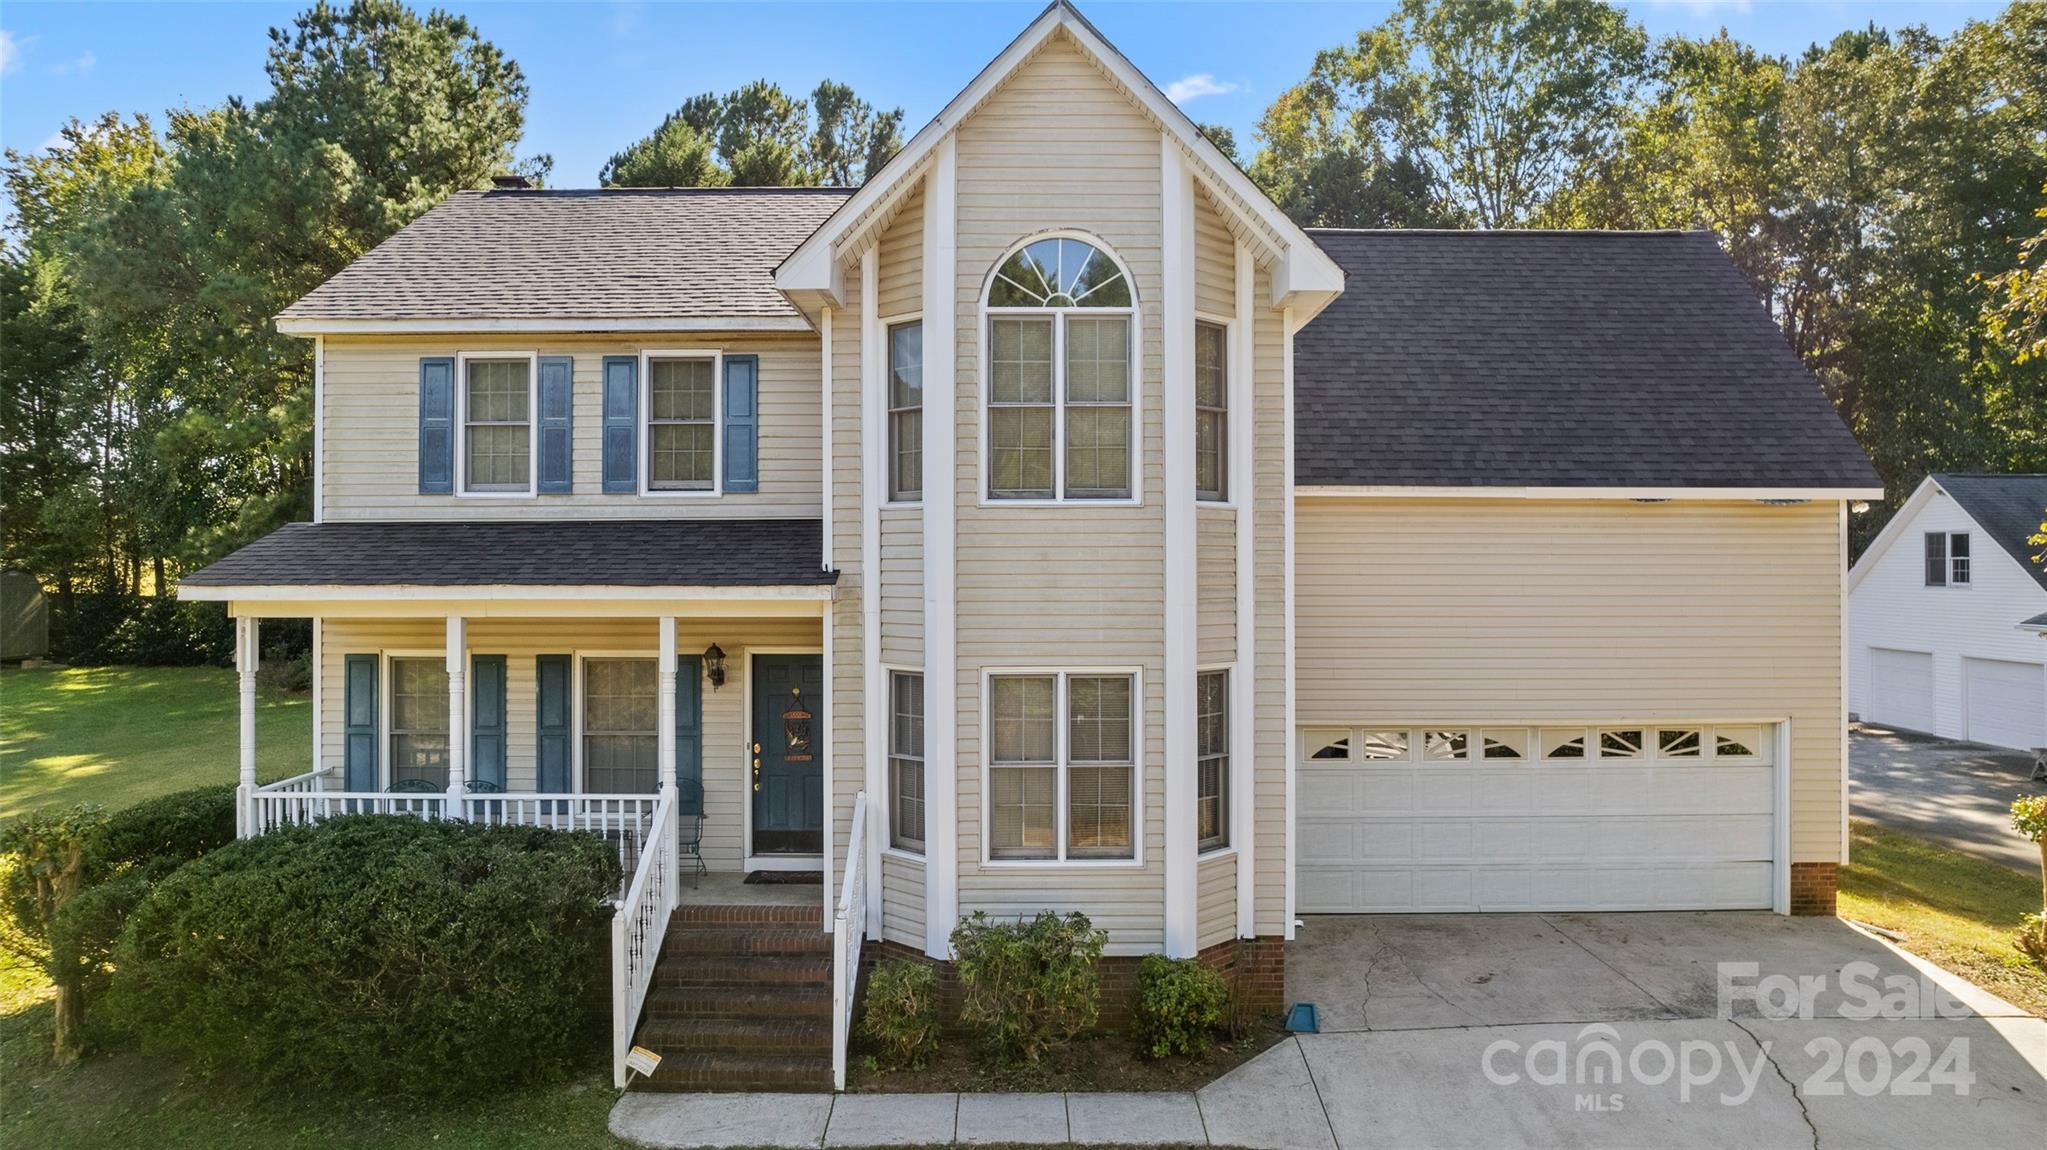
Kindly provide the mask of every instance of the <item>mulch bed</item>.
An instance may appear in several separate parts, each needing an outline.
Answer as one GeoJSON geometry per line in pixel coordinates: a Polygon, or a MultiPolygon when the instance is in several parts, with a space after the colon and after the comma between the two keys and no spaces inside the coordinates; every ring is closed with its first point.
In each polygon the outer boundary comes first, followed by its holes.
{"type": "Polygon", "coordinates": [[[848,1091],[874,1093],[1016,1092],[1168,1092],[1197,1090],[1285,1038],[1276,1016],[1260,1022],[1239,1038],[1217,1041],[1202,1057],[1149,1060],[1138,1057],[1133,1040],[1117,1032],[1082,1037],[1066,1048],[1046,1053],[1037,1064],[998,1066],[981,1054],[971,1036],[947,1033],[935,1053],[920,1069],[886,1070],[871,1066],[869,1053],[856,1048],[849,1069],[848,1091]]]}

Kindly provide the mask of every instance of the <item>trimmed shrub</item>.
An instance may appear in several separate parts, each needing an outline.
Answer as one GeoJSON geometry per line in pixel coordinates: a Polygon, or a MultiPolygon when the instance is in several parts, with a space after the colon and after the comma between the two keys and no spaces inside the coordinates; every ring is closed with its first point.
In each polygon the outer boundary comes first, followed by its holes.
{"type": "Polygon", "coordinates": [[[1197,959],[1173,959],[1157,954],[1145,956],[1138,968],[1131,1026],[1141,1055],[1155,1059],[1176,1055],[1196,1055],[1205,1051],[1215,1030],[1225,1023],[1229,1004],[1229,988],[1220,974],[1197,959]]]}
{"type": "Polygon", "coordinates": [[[890,960],[878,963],[868,978],[862,1020],[863,1028],[869,1039],[881,1048],[884,1063],[892,1068],[919,1067],[937,1043],[938,1009],[937,980],[934,968],[926,963],[907,960],[890,960]]]}
{"type": "Polygon", "coordinates": [[[416,1098],[461,1095],[557,1076],[594,1052],[605,1030],[589,1005],[607,977],[609,928],[619,869],[613,846],[597,835],[363,814],[237,841],[184,866],[159,883],[130,917],[119,944],[108,1010],[151,1048],[185,1056],[201,1070],[228,1071],[292,1089],[416,1098]]]}
{"type": "Polygon", "coordinates": [[[103,858],[112,866],[187,862],[236,840],[235,785],[223,784],[181,790],[122,809],[109,816],[103,847],[103,858]]]}
{"type": "Polygon", "coordinates": [[[1063,916],[1046,910],[1029,921],[998,922],[978,911],[957,926],[950,937],[963,990],[961,1019],[998,1059],[1035,1062],[1046,1049],[1063,1044],[1097,1024],[1100,999],[1099,961],[1107,934],[1093,929],[1087,916],[1077,912],[1063,916]]]}

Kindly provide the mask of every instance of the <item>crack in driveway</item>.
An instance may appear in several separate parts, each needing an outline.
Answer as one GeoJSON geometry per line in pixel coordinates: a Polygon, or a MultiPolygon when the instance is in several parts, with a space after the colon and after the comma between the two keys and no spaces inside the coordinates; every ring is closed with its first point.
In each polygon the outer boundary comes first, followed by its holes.
{"type": "Polygon", "coordinates": [[[1820,1150],[1820,1135],[1803,1095],[1777,1061],[1767,1041],[1761,1039],[1738,1020],[1731,1017],[1725,1020],[1744,1033],[1757,1045],[1759,1052],[1788,1088],[1804,1122],[1811,1134],[1813,1150],[1820,1150]]]}

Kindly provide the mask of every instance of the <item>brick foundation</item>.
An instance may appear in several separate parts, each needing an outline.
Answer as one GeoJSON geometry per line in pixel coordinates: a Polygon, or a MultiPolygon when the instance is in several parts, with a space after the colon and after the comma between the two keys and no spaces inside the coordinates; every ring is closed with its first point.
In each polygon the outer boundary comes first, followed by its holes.
{"type": "MultiPolygon", "coordinates": [[[[1285,945],[1282,937],[1227,940],[1199,952],[1200,961],[1221,973],[1231,986],[1233,1019],[1241,1024],[1262,1015],[1277,1015],[1284,1007],[1284,977],[1285,945]]],[[[863,949],[863,965],[868,969],[881,960],[905,960],[926,963],[936,968],[942,1021],[948,1028],[958,1025],[962,991],[953,962],[932,960],[920,950],[892,940],[870,940],[863,949]]],[[[1118,1030],[1129,1022],[1140,956],[1104,956],[1098,965],[1101,989],[1100,1029],[1118,1030]]]]}
{"type": "Polygon", "coordinates": [[[1836,899],[1838,880],[1838,864],[1833,862],[1802,862],[1791,865],[1789,910],[1791,914],[1802,916],[1832,916],[1836,914],[1836,899]]]}

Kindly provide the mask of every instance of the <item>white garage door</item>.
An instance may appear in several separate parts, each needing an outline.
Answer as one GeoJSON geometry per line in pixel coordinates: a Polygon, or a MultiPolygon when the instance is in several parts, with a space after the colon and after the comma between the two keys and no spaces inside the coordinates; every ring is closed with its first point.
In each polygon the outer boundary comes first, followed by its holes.
{"type": "Polygon", "coordinates": [[[1865,721],[1920,732],[1934,732],[1933,679],[1932,656],[1928,653],[1878,648],[1871,648],[1869,662],[1868,713],[1861,716],[1865,721]]]}
{"type": "Polygon", "coordinates": [[[1308,913],[1767,908],[1771,905],[1774,831],[1774,728],[1766,726],[1617,726],[1564,728],[1490,727],[1304,729],[1297,768],[1297,899],[1308,913]]]}
{"type": "Polygon", "coordinates": [[[1962,659],[1966,739],[1991,745],[2024,748],[2047,746],[2047,665],[2012,661],[1966,658],[1962,659]]]}

